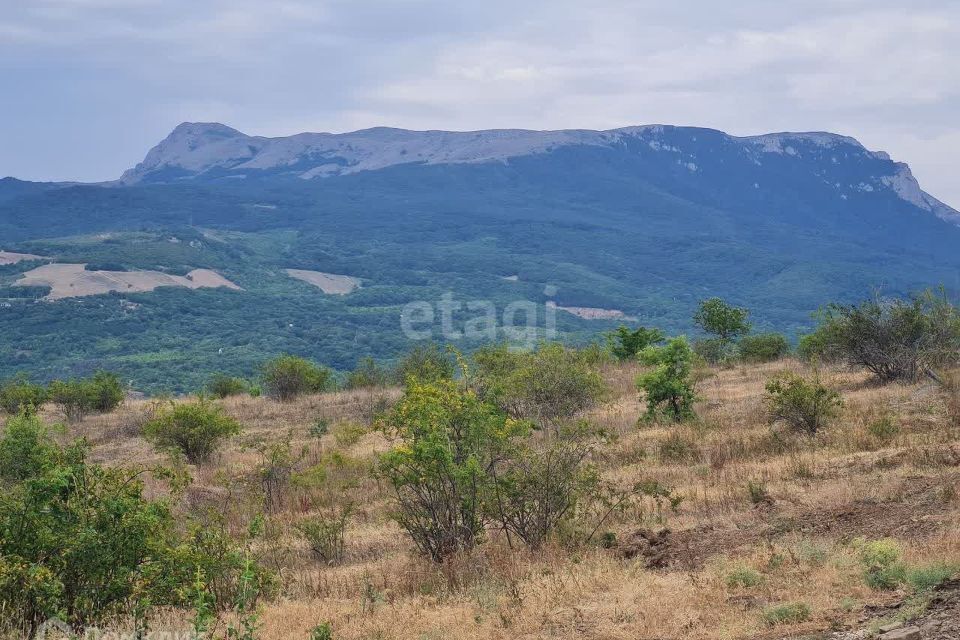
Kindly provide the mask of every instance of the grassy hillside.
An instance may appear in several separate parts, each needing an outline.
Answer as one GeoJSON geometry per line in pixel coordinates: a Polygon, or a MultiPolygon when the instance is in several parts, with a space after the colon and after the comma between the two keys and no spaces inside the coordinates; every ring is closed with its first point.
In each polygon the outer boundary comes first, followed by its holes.
{"type": "MultiPolygon", "coordinates": [[[[821,380],[841,393],[845,403],[838,418],[816,437],[794,435],[767,424],[763,401],[765,381],[783,369],[811,375],[809,368],[791,360],[770,364],[698,371],[699,420],[684,425],[637,423],[643,409],[634,386],[637,364],[603,365],[602,374],[610,391],[603,403],[582,416],[608,434],[589,458],[605,480],[622,489],[639,483],[662,488],[613,513],[602,525],[603,537],[585,545],[559,535],[538,551],[512,548],[500,530],[488,530],[485,544],[441,566],[421,558],[391,516],[395,505],[390,488],[371,474],[378,455],[392,445],[371,428],[371,420],[397,401],[401,391],[389,388],[307,396],[286,404],[263,398],[237,397],[222,402],[228,414],[243,424],[243,432],[208,463],[188,469],[193,482],[177,507],[179,514],[222,513],[226,528],[240,536],[264,501],[265,470],[278,463],[294,475],[273,498],[256,556],[279,575],[279,594],[263,603],[261,639],[306,638],[313,627],[328,622],[336,639],[380,638],[661,638],[665,639],[796,638],[845,629],[873,629],[893,619],[943,623],[954,591],[931,592],[907,582],[899,592],[871,588],[864,579],[863,544],[887,537],[894,541],[917,584],[937,566],[960,567],[960,399],[930,382],[878,386],[864,374],[829,368],[820,371],[821,380]],[[294,526],[308,517],[352,504],[342,561],[331,566],[312,553],[294,526]],[[294,457],[277,459],[269,452],[285,451],[294,457]],[[329,431],[316,430],[321,419],[329,431]]],[[[62,438],[84,437],[92,444],[92,457],[109,465],[161,462],[166,459],[137,434],[158,405],[129,400],[119,411],[73,424],[62,438]]],[[[186,624],[187,613],[167,612],[157,624],[176,627],[186,624]]],[[[46,410],[45,419],[58,420],[56,411],[46,410]]]]}

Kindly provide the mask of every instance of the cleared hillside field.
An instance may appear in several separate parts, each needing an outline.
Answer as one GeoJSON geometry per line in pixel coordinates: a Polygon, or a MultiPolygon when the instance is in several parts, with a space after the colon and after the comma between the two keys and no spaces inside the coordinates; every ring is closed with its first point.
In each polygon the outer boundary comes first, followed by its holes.
{"type": "MultiPolygon", "coordinates": [[[[225,515],[228,528],[242,532],[264,503],[263,469],[269,445],[289,442],[294,474],[321,466],[322,482],[292,482],[268,499],[265,535],[256,545],[260,561],[279,574],[279,593],[263,605],[260,636],[268,639],[307,638],[314,626],[329,621],[335,638],[459,639],[570,638],[620,639],[845,638],[848,631],[871,629],[895,619],[916,619],[928,638],[948,638],[959,625],[949,589],[920,597],[899,589],[880,591],[867,586],[859,554],[863,540],[894,539],[908,567],[960,562],[960,399],[931,382],[878,386],[864,374],[838,369],[821,369],[821,380],[839,390],[845,400],[839,418],[815,437],[794,435],[769,425],[763,401],[765,381],[784,369],[810,374],[805,364],[785,362],[699,371],[699,418],[694,424],[637,425],[643,409],[634,386],[637,365],[603,365],[610,391],[603,405],[582,416],[609,434],[591,456],[604,478],[624,487],[651,480],[668,489],[676,504],[650,496],[612,514],[601,526],[605,543],[573,543],[561,534],[537,552],[513,548],[499,531],[491,530],[476,550],[440,565],[418,556],[404,531],[392,520],[392,490],[371,473],[377,456],[391,445],[370,427],[373,417],[397,400],[399,389],[358,390],[314,395],[283,404],[264,398],[233,397],[222,403],[246,429],[207,464],[189,468],[193,481],[177,508],[185,515],[209,508],[225,515]],[[346,530],[343,562],[332,566],[315,558],[294,526],[309,515],[348,504],[354,509],[346,530]],[[798,606],[807,613],[793,621],[774,616],[783,605],[798,606]],[[330,427],[326,432],[314,428],[320,418],[330,427]]],[[[95,460],[115,465],[164,461],[138,433],[156,405],[150,401],[129,401],[112,414],[87,418],[69,428],[69,436],[89,439],[95,460]]],[[[182,624],[184,616],[169,612],[163,622],[182,624]]],[[[53,409],[44,410],[48,421],[61,418],[53,409]]]]}
{"type": "Polygon", "coordinates": [[[148,292],[161,287],[181,287],[190,289],[207,288],[223,288],[239,290],[238,286],[214,271],[206,269],[193,270],[185,276],[179,276],[153,271],[116,271],[98,270],[88,271],[85,264],[48,264],[26,272],[13,286],[47,286],[52,289],[46,299],[53,300],[75,297],[93,296],[111,292],[129,293],[148,292]]]}

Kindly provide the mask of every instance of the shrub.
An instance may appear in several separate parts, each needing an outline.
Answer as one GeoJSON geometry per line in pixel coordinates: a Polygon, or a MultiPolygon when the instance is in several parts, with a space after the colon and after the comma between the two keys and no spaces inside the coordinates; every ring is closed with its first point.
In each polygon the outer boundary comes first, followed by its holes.
{"type": "Polygon", "coordinates": [[[566,429],[536,446],[524,446],[507,461],[493,488],[493,495],[488,497],[486,504],[494,519],[499,520],[506,532],[516,536],[532,549],[538,549],[559,526],[572,517],[580,500],[591,495],[597,488],[598,476],[584,464],[596,441],[595,436],[584,424],[574,428],[566,429]]]}
{"type": "Polygon", "coordinates": [[[0,443],[0,532],[18,532],[14,535],[0,535],[0,610],[4,611],[5,622],[26,631],[30,638],[42,621],[57,617],[76,629],[105,624],[130,614],[138,624],[155,607],[177,604],[180,584],[171,573],[174,524],[167,502],[145,499],[140,469],[106,468],[87,462],[85,445],[79,443],[63,447],[53,442],[47,429],[35,415],[11,419],[0,443]]]}
{"type": "Polygon", "coordinates": [[[404,356],[395,366],[393,376],[396,383],[402,385],[413,379],[422,382],[430,382],[453,379],[456,372],[456,363],[451,354],[442,350],[438,345],[432,343],[425,345],[419,345],[404,356]]]}
{"type": "Polygon", "coordinates": [[[919,592],[931,591],[957,574],[960,569],[957,564],[951,564],[940,562],[921,567],[917,567],[907,570],[905,576],[906,582],[910,584],[914,591],[919,592]]]}
{"type": "Polygon", "coordinates": [[[493,406],[481,401],[474,392],[448,379],[425,383],[412,376],[402,397],[392,411],[378,420],[377,427],[398,444],[379,458],[379,474],[392,484],[397,505],[396,519],[422,553],[439,562],[459,551],[473,547],[482,533],[486,520],[481,501],[491,490],[497,464],[514,444],[516,437],[528,431],[524,425],[508,418],[493,406]]]}
{"type": "Polygon", "coordinates": [[[702,301],[693,317],[694,323],[708,333],[714,335],[724,343],[729,343],[750,332],[750,325],[747,320],[749,313],[748,309],[734,307],[717,297],[702,301]]]}
{"type": "Polygon", "coordinates": [[[646,365],[655,367],[652,371],[640,375],[637,380],[638,389],[645,393],[647,408],[646,416],[650,420],[664,415],[677,422],[694,417],[693,405],[696,399],[693,382],[691,378],[691,366],[693,353],[686,339],[682,337],[672,338],[665,346],[647,348],[640,355],[641,362],[646,365]]]}
{"type": "Polygon", "coordinates": [[[233,396],[245,394],[249,391],[249,384],[241,378],[231,376],[221,373],[217,373],[210,378],[206,385],[206,390],[211,396],[221,399],[233,396]]]}
{"type": "Polygon", "coordinates": [[[310,635],[310,640],[333,640],[333,633],[331,624],[328,622],[324,622],[312,628],[310,635]]]}
{"type": "Polygon", "coordinates": [[[332,374],[329,369],[319,366],[303,358],[291,355],[284,355],[271,360],[263,366],[263,373],[264,385],[269,396],[280,401],[289,401],[308,393],[318,393],[328,390],[332,385],[332,374]]]}
{"type": "Polygon", "coordinates": [[[751,588],[762,584],[762,576],[756,571],[747,567],[738,567],[732,571],[726,576],[725,581],[726,585],[731,588],[751,588]]]}
{"type": "Polygon", "coordinates": [[[676,431],[672,431],[658,446],[658,453],[661,460],[671,462],[695,461],[700,459],[701,454],[695,442],[690,438],[676,431]]]}
{"type": "Polygon", "coordinates": [[[123,401],[125,394],[124,388],[118,377],[111,373],[99,371],[91,379],[74,379],[66,381],[55,380],[49,385],[48,393],[50,401],[59,406],[65,415],[68,421],[77,421],[91,413],[105,413],[113,410],[123,401]]]}
{"type": "Polygon", "coordinates": [[[241,432],[241,426],[237,421],[223,413],[222,407],[202,399],[195,402],[175,405],[168,409],[160,411],[156,417],[143,426],[143,436],[158,447],[179,450],[191,463],[198,464],[208,460],[224,440],[241,432]]]}
{"type": "Polygon", "coordinates": [[[338,425],[334,431],[334,437],[339,447],[346,448],[351,447],[358,443],[363,436],[367,434],[367,430],[363,425],[353,422],[345,422],[338,425]]]}
{"type": "Polygon", "coordinates": [[[17,415],[24,412],[31,413],[38,411],[47,400],[47,392],[42,386],[30,382],[29,378],[24,374],[20,374],[3,382],[0,386],[0,409],[11,415],[17,415]]]}
{"type": "Polygon", "coordinates": [[[663,342],[666,338],[661,330],[653,328],[639,327],[633,330],[625,326],[621,326],[616,330],[606,335],[610,351],[615,358],[621,362],[635,359],[641,351],[650,346],[663,342]]]}
{"type": "Polygon", "coordinates": [[[766,624],[772,626],[801,623],[809,619],[811,614],[811,609],[807,604],[800,602],[793,602],[769,607],[763,610],[761,617],[766,624]]]}
{"type": "Polygon", "coordinates": [[[744,336],[739,343],[739,350],[741,358],[747,362],[755,363],[775,361],[784,357],[789,353],[790,348],[786,337],[777,333],[766,333],[749,336],[744,336]]]}
{"type": "Polygon", "coordinates": [[[343,560],[345,544],[345,532],[348,521],[352,514],[352,505],[346,505],[335,511],[325,515],[319,515],[304,519],[295,526],[306,541],[317,558],[329,565],[339,564],[343,560]]]}
{"type": "Polygon", "coordinates": [[[906,580],[906,567],[901,561],[901,551],[897,542],[891,539],[884,539],[873,541],[855,541],[858,548],[859,559],[864,569],[864,580],[869,587],[876,590],[891,590],[895,589],[906,580]]]}
{"type": "Polygon", "coordinates": [[[598,372],[585,362],[580,352],[556,343],[543,343],[533,352],[513,352],[505,345],[480,349],[474,356],[475,370],[474,385],[483,399],[495,404],[516,419],[529,419],[540,425],[553,425],[567,420],[596,404],[605,392],[605,386],[598,372]]]}
{"type": "Polygon", "coordinates": [[[813,339],[825,353],[845,361],[851,366],[867,368],[882,382],[901,380],[913,381],[937,367],[955,364],[960,353],[960,313],[943,296],[928,292],[908,300],[883,300],[878,297],[855,306],[831,305],[821,313],[821,323],[813,339]]]}
{"type": "Polygon", "coordinates": [[[381,367],[371,358],[368,357],[361,360],[353,371],[348,374],[345,384],[346,389],[375,388],[387,387],[392,383],[390,371],[381,367]]]}
{"type": "Polygon", "coordinates": [[[900,426],[892,416],[888,415],[883,415],[869,424],[867,428],[868,433],[878,441],[884,444],[891,442],[900,432],[900,426]]]}
{"type": "Polygon", "coordinates": [[[739,347],[736,344],[722,340],[718,338],[706,338],[704,339],[698,339],[693,342],[693,350],[696,355],[704,361],[710,364],[715,364],[730,365],[736,362],[740,357],[739,347]]]}
{"type": "Polygon", "coordinates": [[[790,373],[783,373],[773,378],[767,383],[765,400],[769,411],[771,421],[783,421],[796,430],[811,434],[815,434],[830,420],[836,416],[842,404],[840,394],[821,384],[817,378],[808,381],[798,375],[790,373]]]}

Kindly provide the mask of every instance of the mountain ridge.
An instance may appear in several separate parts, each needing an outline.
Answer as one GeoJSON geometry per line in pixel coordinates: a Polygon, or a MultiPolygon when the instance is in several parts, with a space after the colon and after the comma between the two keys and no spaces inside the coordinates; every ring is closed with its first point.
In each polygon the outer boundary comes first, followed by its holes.
{"type": "MultiPolygon", "coordinates": [[[[466,164],[502,162],[577,146],[645,153],[666,154],[694,174],[702,167],[697,154],[711,153],[717,148],[761,167],[765,159],[780,157],[801,162],[809,156],[830,153],[831,165],[842,165],[853,157],[884,162],[883,171],[848,187],[864,191],[887,190],[916,207],[955,224],[960,224],[960,213],[922,189],[906,163],[893,161],[886,152],[869,150],[853,137],[827,132],[782,132],[738,137],[714,129],[665,125],[639,125],[606,130],[572,129],[555,130],[497,129],[471,131],[415,130],[378,127],[343,133],[305,133],[276,137],[252,136],[220,123],[183,122],[146,154],[143,162],[125,172],[117,182],[122,185],[268,176],[313,180],[384,169],[405,164],[466,164]],[[705,147],[699,137],[707,137],[711,143],[705,147]]],[[[834,167],[826,165],[824,176],[834,167]]]]}

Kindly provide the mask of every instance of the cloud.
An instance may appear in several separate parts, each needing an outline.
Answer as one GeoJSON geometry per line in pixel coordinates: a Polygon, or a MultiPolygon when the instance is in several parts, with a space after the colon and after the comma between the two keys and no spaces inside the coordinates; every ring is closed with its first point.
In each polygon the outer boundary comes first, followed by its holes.
{"type": "Polygon", "coordinates": [[[951,170],[960,160],[960,128],[953,106],[960,92],[960,7],[949,0],[917,0],[908,7],[892,0],[815,0],[774,3],[750,0],[726,6],[704,0],[678,3],[620,0],[462,3],[436,0],[275,0],[37,0],[0,10],[0,78],[27,95],[0,105],[0,117],[17,130],[0,152],[0,173],[47,178],[111,178],[141,158],[147,148],[181,120],[220,120],[250,133],[277,135],[306,130],[345,130],[376,125],[463,129],[495,127],[602,128],[657,122],[709,126],[740,134],[779,130],[832,130],[854,136],[912,164],[925,188],[949,202],[960,205],[960,190],[951,170]]]}

